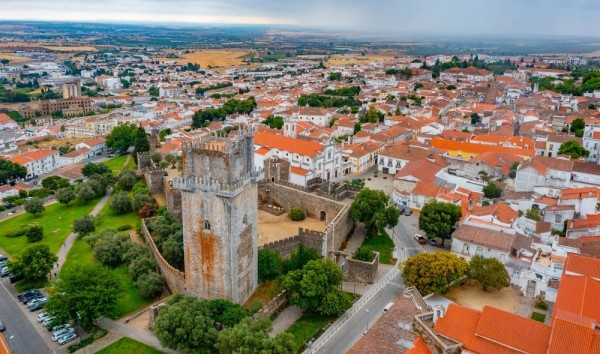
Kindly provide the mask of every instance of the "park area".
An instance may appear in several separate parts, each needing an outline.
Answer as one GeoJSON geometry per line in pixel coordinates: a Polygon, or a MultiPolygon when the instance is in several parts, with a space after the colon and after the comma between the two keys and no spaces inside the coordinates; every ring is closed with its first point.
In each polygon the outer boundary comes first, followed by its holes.
{"type": "Polygon", "coordinates": [[[474,285],[469,285],[469,282],[468,282],[461,286],[454,286],[445,294],[443,296],[459,304],[481,311],[484,306],[491,306],[513,313],[517,311],[519,304],[520,296],[518,290],[512,287],[503,288],[498,291],[490,292],[482,290],[480,286],[474,285]]]}
{"type": "Polygon", "coordinates": [[[162,352],[156,349],[139,342],[133,339],[127,337],[123,337],[110,345],[95,353],[98,354],[119,354],[124,353],[147,354],[161,354],[162,352]]]}
{"type": "Polygon", "coordinates": [[[301,221],[292,221],[287,213],[278,216],[262,210],[258,210],[258,240],[260,245],[293,236],[298,234],[298,229],[301,228],[322,232],[325,227],[325,222],[310,218],[306,218],[301,221]]]}

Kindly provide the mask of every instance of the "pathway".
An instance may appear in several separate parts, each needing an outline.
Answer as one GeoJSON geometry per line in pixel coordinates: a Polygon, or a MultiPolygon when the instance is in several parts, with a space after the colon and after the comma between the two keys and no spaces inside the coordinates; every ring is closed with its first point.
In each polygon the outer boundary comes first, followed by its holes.
{"type": "Polygon", "coordinates": [[[291,326],[301,317],[303,313],[302,309],[295,305],[291,305],[293,306],[289,306],[276,317],[272,324],[273,330],[268,334],[272,337],[276,336],[276,335],[285,331],[291,326]]]}
{"type": "Polygon", "coordinates": [[[151,332],[144,330],[139,329],[132,326],[123,324],[119,322],[105,318],[101,318],[95,323],[99,326],[121,336],[129,337],[145,344],[153,347],[165,353],[171,353],[175,354],[180,352],[169,349],[162,347],[159,341],[151,332]]]}
{"type": "Polygon", "coordinates": [[[348,242],[346,249],[344,250],[346,253],[351,255],[356,249],[362,245],[366,236],[366,230],[363,223],[356,223],[356,226],[353,234],[348,242]]]}

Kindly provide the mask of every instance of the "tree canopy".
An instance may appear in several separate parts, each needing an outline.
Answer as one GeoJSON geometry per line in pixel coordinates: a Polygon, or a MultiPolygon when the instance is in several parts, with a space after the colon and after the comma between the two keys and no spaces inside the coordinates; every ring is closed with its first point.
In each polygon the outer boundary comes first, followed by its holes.
{"type": "Polygon", "coordinates": [[[49,246],[46,244],[37,244],[27,247],[19,256],[18,254],[14,261],[9,261],[9,268],[12,273],[20,275],[26,280],[31,281],[45,279],[54,266],[54,263],[58,260],[57,256],[50,252],[49,246]]]}
{"type": "Polygon", "coordinates": [[[437,251],[432,253],[428,252],[422,253],[407,259],[402,266],[402,276],[407,286],[415,286],[423,296],[432,293],[445,293],[451,285],[460,281],[466,273],[468,269],[468,263],[463,259],[451,253],[437,251]]]}
{"type": "Polygon", "coordinates": [[[270,128],[275,129],[280,129],[283,127],[284,123],[284,118],[280,116],[271,115],[266,118],[268,119],[263,120],[262,123],[268,125],[270,128]]]}
{"type": "Polygon", "coordinates": [[[45,208],[41,199],[37,198],[33,198],[31,199],[25,203],[25,211],[35,216],[36,217],[45,210],[45,208]]]}
{"type": "Polygon", "coordinates": [[[72,188],[61,188],[56,191],[56,197],[57,201],[68,206],[68,204],[76,198],[75,194],[72,188]]]}
{"type": "Polygon", "coordinates": [[[51,176],[44,178],[42,181],[42,186],[47,189],[54,191],[56,191],[62,188],[67,188],[71,187],[71,185],[68,179],[58,176],[51,176]]]}
{"type": "Polygon", "coordinates": [[[389,197],[381,190],[373,190],[368,188],[364,188],[360,190],[351,207],[351,216],[353,219],[364,223],[366,228],[373,230],[374,229],[380,230],[386,227],[393,227],[397,224],[399,216],[399,212],[397,208],[393,206],[387,206],[389,197]]]}
{"type": "Polygon", "coordinates": [[[262,249],[258,251],[258,277],[259,281],[263,281],[275,279],[282,274],[282,260],[280,254],[277,252],[266,249],[262,249]]]}
{"type": "Polygon", "coordinates": [[[228,100],[221,108],[209,108],[195,112],[192,118],[192,127],[197,128],[203,127],[204,125],[216,120],[222,120],[233,113],[248,114],[252,112],[256,106],[256,102],[253,96],[244,100],[232,99],[228,100]]]}
{"type": "Polygon", "coordinates": [[[122,124],[114,127],[110,134],[106,138],[106,145],[114,151],[118,151],[125,152],[134,144],[136,137],[137,131],[137,127],[133,124],[122,124]]]}
{"type": "Polygon", "coordinates": [[[569,140],[561,145],[558,152],[559,156],[561,154],[567,155],[574,159],[576,159],[583,156],[587,157],[589,155],[589,151],[582,147],[577,141],[573,140],[569,140]]]}
{"type": "Polygon", "coordinates": [[[502,189],[492,182],[490,182],[485,186],[483,188],[483,192],[485,197],[491,199],[498,198],[500,197],[502,193],[502,189]]]}
{"type": "Polygon", "coordinates": [[[289,272],[284,278],[282,282],[282,288],[291,292],[290,303],[297,305],[303,309],[313,311],[325,315],[338,315],[344,312],[351,304],[351,299],[344,293],[338,290],[338,288],[344,278],[343,271],[334,263],[328,259],[322,258],[308,262],[302,269],[289,272]]]}
{"type": "Polygon", "coordinates": [[[94,163],[90,162],[85,165],[82,169],[82,174],[87,177],[90,177],[97,174],[106,174],[111,173],[110,169],[103,163],[94,163]]]}
{"type": "Polygon", "coordinates": [[[483,258],[479,256],[471,257],[469,264],[468,276],[478,282],[482,286],[483,290],[498,290],[505,287],[508,287],[510,283],[510,277],[504,265],[494,258],[483,258]]]}
{"type": "Polygon", "coordinates": [[[247,318],[232,328],[227,328],[219,333],[215,347],[220,354],[249,353],[292,354],[296,352],[292,335],[288,333],[281,333],[274,337],[268,337],[271,330],[271,321],[267,318],[263,317],[259,317],[255,319],[247,318]]]}
{"type": "Polygon", "coordinates": [[[115,310],[122,291],[120,278],[105,267],[95,264],[84,264],[69,272],[62,272],[60,279],[54,282],[50,288],[50,298],[46,307],[48,312],[54,315],[63,322],[71,321],[79,324],[83,327],[88,329],[99,316],[111,316],[115,310]]]}
{"type": "Polygon", "coordinates": [[[26,177],[27,173],[27,168],[17,163],[2,159],[0,159],[0,185],[8,183],[13,181],[17,179],[26,177]]]}
{"type": "Polygon", "coordinates": [[[137,153],[141,153],[150,151],[150,146],[148,138],[145,130],[140,125],[136,130],[134,144],[134,157],[137,162],[137,153]]]}
{"type": "Polygon", "coordinates": [[[433,200],[424,205],[419,216],[418,223],[419,228],[424,231],[429,238],[441,237],[443,241],[443,237],[451,232],[451,228],[456,224],[462,215],[462,211],[460,207],[451,203],[440,202],[433,200]]]}

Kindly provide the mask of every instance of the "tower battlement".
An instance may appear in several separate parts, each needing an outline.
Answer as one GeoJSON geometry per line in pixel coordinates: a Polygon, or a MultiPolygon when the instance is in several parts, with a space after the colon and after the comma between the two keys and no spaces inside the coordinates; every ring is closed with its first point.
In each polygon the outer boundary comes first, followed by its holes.
{"type": "Polygon", "coordinates": [[[235,153],[241,153],[240,146],[244,139],[253,138],[253,131],[247,127],[241,127],[237,130],[238,134],[232,137],[223,136],[216,133],[209,136],[204,136],[182,143],[182,150],[189,152],[194,151],[195,153],[219,156],[229,155],[235,153]]]}
{"type": "Polygon", "coordinates": [[[224,183],[206,176],[202,177],[191,176],[183,177],[176,177],[171,181],[174,188],[192,192],[194,191],[213,192],[231,196],[236,194],[235,192],[242,189],[244,185],[250,182],[256,181],[260,179],[264,173],[263,169],[258,169],[245,174],[238,181],[233,183],[224,183]]]}

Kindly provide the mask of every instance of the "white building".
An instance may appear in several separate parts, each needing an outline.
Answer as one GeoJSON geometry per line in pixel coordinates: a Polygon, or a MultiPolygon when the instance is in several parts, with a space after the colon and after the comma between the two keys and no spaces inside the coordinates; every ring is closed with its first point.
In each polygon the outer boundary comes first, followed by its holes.
{"type": "Polygon", "coordinates": [[[583,142],[583,147],[590,152],[587,158],[586,157],[587,161],[599,164],[600,162],[600,128],[592,125],[586,125],[584,129],[583,142]]]}
{"type": "Polygon", "coordinates": [[[9,161],[15,162],[27,168],[27,178],[37,176],[44,174],[51,173],[59,167],[59,152],[56,150],[34,150],[36,151],[31,151],[13,158],[9,161]]]}

